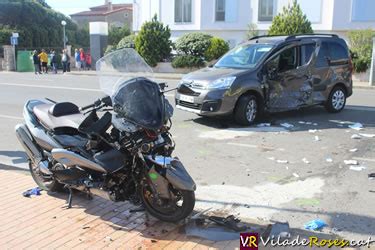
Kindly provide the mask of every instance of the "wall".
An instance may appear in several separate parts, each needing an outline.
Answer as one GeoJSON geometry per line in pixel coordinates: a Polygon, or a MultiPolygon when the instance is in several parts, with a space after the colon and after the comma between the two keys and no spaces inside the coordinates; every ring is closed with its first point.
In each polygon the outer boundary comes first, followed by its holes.
{"type": "Polygon", "coordinates": [[[133,26],[133,20],[132,11],[130,10],[124,10],[126,11],[117,12],[110,14],[109,15],[105,17],[105,21],[109,23],[110,27],[112,25],[119,27],[121,27],[125,24],[124,23],[132,30],[133,26]]]}

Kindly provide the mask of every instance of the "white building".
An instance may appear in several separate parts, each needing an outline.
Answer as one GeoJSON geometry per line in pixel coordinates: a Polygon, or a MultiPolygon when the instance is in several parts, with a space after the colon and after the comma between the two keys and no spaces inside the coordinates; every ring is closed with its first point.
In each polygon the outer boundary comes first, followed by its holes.
{"type": "MultiPolygon", "coordinates": [[[[232,46],[246,40],[246,32],[250,23],[256,24],[261,33],[265,33],[269,29],[273,17],[282,10],[282,8],[293,0],[134,0],[133,9],[133,29],[135,32],[139,31],[143,23],[150,20],[157,13],[158,19],[165,24],[169,25],[172,32],[172,41],[183,34],[189,32],[204,32],[221,37],[229,42],[232,46]]],[[[313,30],[317,33],[337,33],[343,37],[348,30],[358,29],[375,28],[375,0],[298,0],[304,13],[312,23],[313,30]]]]}

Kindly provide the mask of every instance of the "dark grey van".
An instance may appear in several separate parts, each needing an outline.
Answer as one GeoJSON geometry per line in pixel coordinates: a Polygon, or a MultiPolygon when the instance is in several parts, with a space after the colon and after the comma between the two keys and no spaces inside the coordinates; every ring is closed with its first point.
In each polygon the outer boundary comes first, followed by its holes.
{"type": "Polygon", "coordinates": [[[247,42],[236,47],[226,54],[212,66],[186,75],[182,80],[175,95],[176,107],[183,110],[196,113],[203,116],[232,115],[239,124],[246,125],[252,124],[262,112],[281,112],[316,105],[324,105],[329,112],[340,112],[345,106],[347,97],[352,96],[352,64],[350,54],[346,42],[334,34],[308,34],[304,35],[280,36],[257,36],[247,42]]]}

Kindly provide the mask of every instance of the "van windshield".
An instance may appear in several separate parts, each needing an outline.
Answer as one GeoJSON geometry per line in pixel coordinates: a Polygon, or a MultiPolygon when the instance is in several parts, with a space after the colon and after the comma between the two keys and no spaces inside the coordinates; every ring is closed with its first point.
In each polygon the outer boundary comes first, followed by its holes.
{"type": "Polygon", "coordinates": [[[248,44],[244,45],[241,45],[233,49],[223,56],[213,67],[220,68],[240,68],[247,69],[254,68],[268,52],[272,49],[273,45],[269,44],[248,44]]]}

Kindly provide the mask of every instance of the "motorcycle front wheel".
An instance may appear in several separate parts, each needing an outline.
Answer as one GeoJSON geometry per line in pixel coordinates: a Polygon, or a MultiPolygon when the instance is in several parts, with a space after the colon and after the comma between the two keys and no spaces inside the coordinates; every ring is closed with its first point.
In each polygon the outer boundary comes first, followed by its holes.
{"type": "Polygon", "coordinates": [[[56,180],[51,176],[46,176],[41,173],[38,166],[36,166],[30,159],[29,164],[29,168],[31,175],[35,182],[42,190],[54,192],[58,192],[63,190],[63,185],[56,180]]]}
{"type": "Polygon", "coordinates": [[[158,219],[166,222],[170,222],[174,223],[182,220],[189,216],[193,210],[195,205],[195,195],[193,191],[179,190],[175,189],[172,185],[168,185],[171,193],[172,199],[155,198],[148,184],[142,184],[140,190],[140,195],[145,208],[150,214],[158,219]]]}

